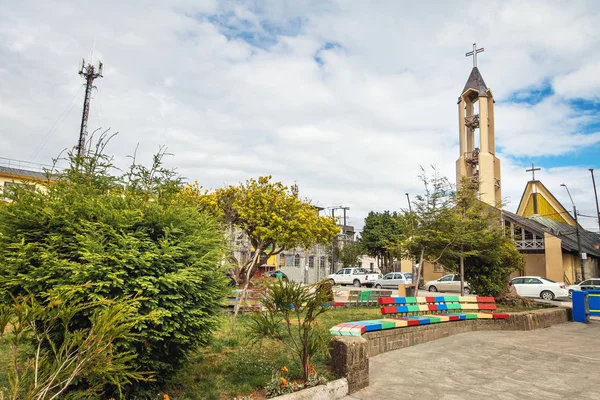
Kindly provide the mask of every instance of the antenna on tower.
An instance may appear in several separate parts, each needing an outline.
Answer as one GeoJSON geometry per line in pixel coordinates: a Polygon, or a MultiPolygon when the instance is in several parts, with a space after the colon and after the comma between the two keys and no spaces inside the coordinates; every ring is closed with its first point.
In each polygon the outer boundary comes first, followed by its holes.
{"type": "MultiPolygon", "coordinates": [[[[89,114],[89,110],[91,99],[91,94],[93,86],[93,82],[96,78],[103,77],[103,63],[99,61],[86,64],[84,59],[82,57],[78,73],[86,79],[86,88],[83,109],[81,126],[78,144],[77,147],[78,156],[84,156],[85,150],[85,139],[87,135],[87,125],[89,114]]],[[[93,57],[93,49],[92,51],[92,59],[93,57]]]]}

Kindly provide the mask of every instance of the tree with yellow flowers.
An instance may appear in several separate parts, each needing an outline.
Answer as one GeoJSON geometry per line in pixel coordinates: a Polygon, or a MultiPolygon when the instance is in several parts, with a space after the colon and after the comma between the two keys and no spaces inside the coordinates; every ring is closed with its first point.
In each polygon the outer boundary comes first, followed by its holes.
{"type": "Polygon", "coordinates": [[[231,256],[236,266],[236,278],[239,284],[246,285],[259,266],[263,265],[268,258],[287,250],[299,247],[309,248],[316,244],[329,244],[339,231],[336,221],[331,217],[320,216],[316,207],[307,200],[300,199],[291,189],[280,182],[271,182],[271,176],[264,176],[257,179],[250,179],[236,186],[229,186],[211,191],[202,191],[197,185],[186,188],[186,195],[197,198],[199,206],[218,215],[229,228],[231,243],[246,239],[254,255],[248,259],[238,259],[232,250],[231,256]]]}
{"type": "Polygon", "coordinates": [[[197,200],[199,207],[217,214],[229,229],[231,243],[246,239],[254,255],[245,259],[236,256],[232,245],[231,257],[236,270],[236,280],[247,290],[249,281],[259,266],[263,265],[269,257],[297,247],[309,248],[316,244],[328,244],[340,232],[335,220],[331,217],[320,216],[316,207],[307,200],[300,199],[291,189],[280,182],[271,182],[271,176],[264,176],[257,179],[250,179],[236,186],[229,186],[211,191],[202,191],[197,185],[188,187],[185,192],[188,197],[197,200]]]}

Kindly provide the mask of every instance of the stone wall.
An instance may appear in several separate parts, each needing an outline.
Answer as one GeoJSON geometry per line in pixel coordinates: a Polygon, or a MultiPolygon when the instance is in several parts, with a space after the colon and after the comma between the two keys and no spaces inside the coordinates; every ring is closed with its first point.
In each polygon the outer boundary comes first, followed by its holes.
{"type": "Polygon", "coordinates": [[[369,385],[369,367],[368,340],[362,337],[342,336],[338,336],[332,340],[330,349],[331,357],[330,365],[333,372],[338,376],[347,378],[348,386],[348,393],[353,393],[369,385]]]}
{"type": "Polygon", "coordinates": [[[545,328],[572,320],[571,309],[567,308],[553,308],[533,311],[511,313],[510,319],[482,319],[457,321],[399,328],[365,333],[362,337],[347,337],[337,336],[332,339],[330,348],[332,369],[338,376],[348,378],[348,394],[368,386],[369,370],[369,358],[382,353],[399,349],[466,332],[492,330],[529,330],[545,328]]]}

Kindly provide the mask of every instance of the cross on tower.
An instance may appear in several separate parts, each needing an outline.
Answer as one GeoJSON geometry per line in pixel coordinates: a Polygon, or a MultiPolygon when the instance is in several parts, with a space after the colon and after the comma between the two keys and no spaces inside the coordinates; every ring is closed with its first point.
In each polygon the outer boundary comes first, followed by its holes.
{"type": "Polygon", "coordinates": [[[526,172],[532,172],[532,181],[535,181],[535,171],[538,171],[542,169],[540,168],[535,168],[534,163],[532,163],[532,167],[531,169],[527,169],[526,172]]]}
{"type": "Polygon", "coordinates": [[[477,54],[483,52],[484,50],[484,48],[477,49],[476,46],[475,42],[473,45],[473,51],[466,53],[466,57],[473,56],[473,66],[474,68],[477,67],[477,54]]]}

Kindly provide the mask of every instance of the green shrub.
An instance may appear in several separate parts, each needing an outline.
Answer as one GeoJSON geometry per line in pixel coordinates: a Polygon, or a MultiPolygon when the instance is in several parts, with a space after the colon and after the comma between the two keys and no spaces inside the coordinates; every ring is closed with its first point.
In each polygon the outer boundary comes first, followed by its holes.
{"type": "Polygon", "coordinates": [[[129,352],[122,351],[114,346],[119,340],[133,339],[136,335],[132,332],[133,326],[152,316],[143,317],[137,313],[138,301],[130,299],[108,300],[80,304],[71,298],[72,289],[61,293],[52,292],[41,296],[45,301],[41,304],[33,296],[19,297],[11,306],[5,305],[0,306],[0,342],[7,347],[10,361],[6,359],[8,383],[4,388],[0,387],[0,398],[23,399],[56,399],[61,398],[96,399],[101,395],[106,382],[110,382],[122,396],[122,388],[134,381],[151,379],[151,375],[139,370],[129,362],[135,356],[129,352]],[[80,312],[87,309],[93,310],[90,317],[90,327],[85,329],[70,329],[71,320],[80,312]],[[49,334],[60,330],[62,334],[59,344],[49,334]],[[86,382],[84,391],[71,390],[81,382],[86,382]]]}
{"type": "MultiPolygon", "coordinates": [[[[69,156],[70,167],[56,176],[56,181],[47,185],[45,189],[32,191],[24,187],[17,187],[4,194],[11,202],[0,204],[0,303],[9,304],[13,297],[30,293],[37,294],[75,285],[82,288],[75,293],[75,301],[85,302],[126,297],[142,297],[138,311],[140,315],[152,314],[152,318],[132,328],[140,337],[120,342],[121,349],[135,353],[132,364],[146,371],[153,371],[159,385],[178,368],[190,350],[207,342],[221,314],[220,305],[226,294],[226,280],[218,267],[224,251],[224,237],[217,221],[187,202],[180,194],[180,182],[173,172],[162,168],[161,163],[164,152],[156,156],[152,168],[134,164],[123,177],[114,177],[109,157],[99,154],[105,143],[101,139],[96,153],[85,157],[69,156]]],[[[71,329],[90,327],[90,312],[81,312],[72,319],[71,329]]],[[[133,388],[139,393],[142,388],[139,384],[133,388]]]]}

